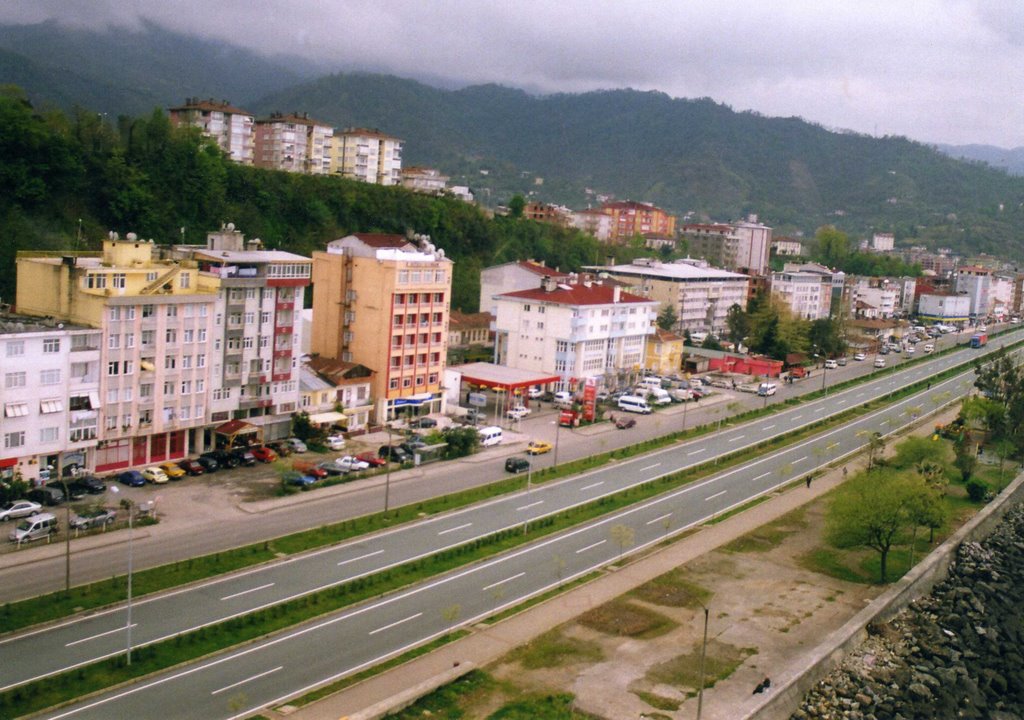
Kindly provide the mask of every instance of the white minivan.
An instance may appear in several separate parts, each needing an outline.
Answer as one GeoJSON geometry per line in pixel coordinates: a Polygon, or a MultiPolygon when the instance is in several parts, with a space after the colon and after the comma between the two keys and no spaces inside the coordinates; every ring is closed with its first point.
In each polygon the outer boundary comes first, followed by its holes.
{"type": "Polygon", "coordinates": [[[624,411],[645,414],[649,414],[653,411],[644,398],[633,395],[624,395],[619,398],[617,402],[619,409],[624,411]]]}
{"type": "Polygon", "coordinates": [[[777,391],[777,386],[775,383],[763,382],[758,387],[757,395],[764,397],[775,395],[777,391]]]}
{"type": "Polygon", "coordinates": [[[481,446],[486,447],[494,446],[500,444],[503,439],[503,433],[502,428],[495,426],[489,426],[478,430],[481,446]]]}
{"type": "Polygon", "coordinates": [[[659,388],[649,388],[647,391],[647,400],[655,405],[671,405],[672,399],[667,390],[657,387],[659,388]]]}
{"type": "Polygon", "coordinates": [[[20,543],[48,537],[56,533],[58,529],[58,521],[52,513],[41,513],[36,515],[23,519],[9,535],[10,542],[20,543]]]}

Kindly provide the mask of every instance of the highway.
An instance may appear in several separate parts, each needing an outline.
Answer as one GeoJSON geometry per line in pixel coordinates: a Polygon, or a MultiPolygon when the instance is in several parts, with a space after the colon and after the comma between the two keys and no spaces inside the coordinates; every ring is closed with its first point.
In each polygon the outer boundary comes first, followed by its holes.
{"type": "MultiPolygon", "coordinates": [[[[535,519],[573,505],[577,505],[764,440],[818,420],[952,365],[954,360],[947,356],[895,373],[888,373],[873,381],[746,425],[725,428],[722,432],[557,483],[380,534],[133,604],[132,644],[144,644],[377,571],[535,519]]],[[[742,502],[848,452],[863,442],[868,431],[888,431],[908,421],[907,413],[928,411],[933,398],[945,399],[970,387],[969,373],[954,383],[937,384],[924,397],[902,403],[905,416],[879,413],[829,434],[828,439],[807,441],[789,451],[772,468],[764,467],[765,458],[745,468],[761,468],[736,486],[718,489],[700,504],[663,511],[657,519],[661,536],[692,524],[713,513],[742,502]]],[[[125,608],[116,608],[50,628],[11,637],[0,643],[0,683],[7,687],[123,652],[126,642],[125,608]],[[41,646],[52,649],[44,654],[30,651],[41,646]]],[[[594,550],[611,542],[606,537],[595,545],[594,550]]],[[[598,554],[597,566],[610,559],[598,554]]],[[[688,487],[679,496],[684,497],[694,490],[688,487]]]]}
{"type": "MultiPolygon", "coordinates": [[[[265,641],[166,673],[45,716],[51,718],[98,718],[144,716],[157,706],[165,718],[238,718],[322,683],[372,665],[450,630],[452,626],[475,621],[615,560],[621,554],[641,549],[769,491],[862,446],[870,433],[895,431],[937,398],[935,405],[970,390],[973,372],[967,371],[895,404],[775,453],[639,504],[615,514],[473,566],[428,580],[413,588],[294,628],[265,641]]],[[[506,499],[518,505],[502,509],[517,525],[551,511],[553,506],[582,503],[626,485],[650,481],[675,471],[680,464],[692,464],[784,432],[786,428],[812,422],[909,381],[909,376],[926,377],[925,366],[826,398],[755,423],[724,430],[710,442],[686,444],[506,499]]],[[[480,532],[473,509],[418,524],[438,537],[460,536],[463,542],[480,532]]],[[[348,552],[389,554],[395,532],[350,546],[348,552]]],[[[246,574],[254,589],[267,581],[246,574]]],[[[108,636],[124,642],[124,632],[108,636]]],[[[123,630],[124,616],[114,617],[123,630]]],[[[496,514],[493,502],[485,514],[496,514]]]]}

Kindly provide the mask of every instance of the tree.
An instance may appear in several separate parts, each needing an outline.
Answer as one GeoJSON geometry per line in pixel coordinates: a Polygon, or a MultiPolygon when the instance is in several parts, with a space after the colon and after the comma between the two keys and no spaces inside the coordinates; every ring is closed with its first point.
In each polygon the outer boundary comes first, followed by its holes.
{"type": "Polygon", "coordinates": [[[304,441],[309,441],[314,442],[324,439],[325,433],[321,427],[311,422],[309,414],[303,411],[293,414],[292,432],[294,436],[304,441]]]}
{"type": "Polygon", "coordinates": [[[666,331],[670,331],[674,329],[678,322],[678,318],[674,305],[670,303],[665,305],[659,313],[656,322],[659,328],[666,331]]]}
{"type": "Polygon", "coordinates": [[[526,203],[526,202],[523,196],[519,194],[515,194],[510,200],[508,204],[509,214],[511,218],[522,218],[526,203]]]}
{"type": "Polygon", "coordinates": [[[892,548],[902,531],[912,523],[911,506],[918,494],[919,484],[903,475],[887,470],[874,473],[864,473],[839,486],[828,511],[827,522],[827,535],[830,542],[838,547],[867,547],[876,551],[880,557],[880,583],[888,582],[887,561],[892,548]]]}
{"type": "Polygon", "coordinates": [[[453,426],[443,431],[443,438],[447,445],[445,449],[445,457],[449,459],[467,456],[475,452],[479,444],[479,435],[475,428],[471,427],[459,427],[453,426]]]}
{"type": "Polygon", "coordinates": [[[954,451],[955,455],[954,464],[961,473],[963,482],[967,483],[970,481],[977,464],[977,459],[976,454],[968,439],[966,438],[954,443],[954,451]]]}
{"type": "Polygon", "coordinates": [[[850,253],[849,241],[847,234],[830,225],[819,228],[815,235],[815,246],[813,254],[814,259],[829,267],[844,267],[850,253]]]}
{"type": "Polygon", "coordinates": [[[750,319],[746,311],[738,304],[733,304],[727,311],[726,323],[728,330],[728,337],[730,341],[737,345],[745,341],[750,331],[750,319]]]}
{"type": "Polygon", "coordinates": [[[885,444],[885,440],[880,432],[859,431],[857,435],[863,437],[867,436],[868,462],[867,471],[872,470],[875,465],[876,457],[884,448],[885,444]]]}
{"type": "Polygon", "coordinates": [[[610,532],[611,537],[619,547],[619,555],[620,561],[626,548],[632,546],[635,541],[635,530],[631,527],[620,523],[612,526],[610,532]]]}

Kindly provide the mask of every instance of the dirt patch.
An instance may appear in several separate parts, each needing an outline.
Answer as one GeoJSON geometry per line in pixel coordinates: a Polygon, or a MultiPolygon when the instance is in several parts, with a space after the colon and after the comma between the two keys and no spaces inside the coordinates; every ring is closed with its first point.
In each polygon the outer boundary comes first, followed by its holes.
{"type": "Polygon", "coordinates": [[[637,638],[653,638],[663,635],[674,627],[675,623],[665,616],[634,603],[620,599],[601,606],[585,613],[579,618],[579,622],[584,626],[607,635],[637,638]]]}

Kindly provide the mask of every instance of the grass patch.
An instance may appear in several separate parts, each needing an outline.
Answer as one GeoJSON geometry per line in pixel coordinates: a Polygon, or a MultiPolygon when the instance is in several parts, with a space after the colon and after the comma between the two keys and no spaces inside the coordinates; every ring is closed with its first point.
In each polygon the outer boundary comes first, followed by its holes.
{"type": "Polygon", "coordinates": [[[806,528],[808,524],[804,516],[805,508],[798,508],[782,517],[743,536],[727,544],[722,548],[727,552],[735,553],[766,552],[777,547],[788,537],[806,528]]]}
{"type": "Polygon", "coordinates": [[[578,711],[573,708],[574,696],[567,693],[538,696],[530,696],[510,702],[489,716],[486,720],[594,720],[593,716],[578,711]]]}
{"type": "Polygon", "coordinates": [[[698,584],[684,579],[685,571],[679,567],[636,588],[629,593],[630,596],[650,603],[670,607],[683,607],[695,609],[706,604],[712,595],[711,591],[698,584]]]}
{"type": "MultiPolygon", "coordinates": [[[[647,680],[653,683],[662,683],[676,687],[684,688],[694,692],[700,688],[700,644],[696,644],[690,652],[683,654],[650,668],[646,676],[647,680]]],[[[709,640],[706,650],[704,688],[711,688],[719,681],[728,677],[749,657],[757,653],[756,648],[735,646],[715,640],[709,640]]]]}
{"type": "Polygon", "coordinates": [[[861,569],[852,567],[847,562],[852,554],[831,548],[821,547],[804,554],[797,558],[798,564],[805,569],[844,581],[859,584],[873,584],[875,576],[865,574],[861,569]]]}
{"type": "Polygon", "coordinates": [[[637,690],[632,692],[645,703],[651,707],[661,710],[674,711],[678,710],[682,703],[674,699],[665,697],[651,692],[637,690]]]}
{"type": "Polygon", "coordinates": [[[596,663],[604,658],[603,651],[598,643],[567,636],[558,628],[536,638],[527,644],[514,650],[507,656],[507,660],[519,662],[526,669],[536,669],[553,668],[580,662],[596,663]]]}
{"type": "Polygon", "coordinates": [[[498,689],[498,683],[485,672],[474,670],[424,696],[408,707],[388,716],[394,720],[420,720],[426,717],[442,720],[463,718],[465,709],[473,699],[489,695],[498,689]]]}
{"type": "Polygon", "coordinates": [[[649,639],[663,635],[676,627],[677,623],[658,613],[622,599],[617,599],[586,612],[577,620],[580,624],[607,635],[645,639],[649,639]]]}

